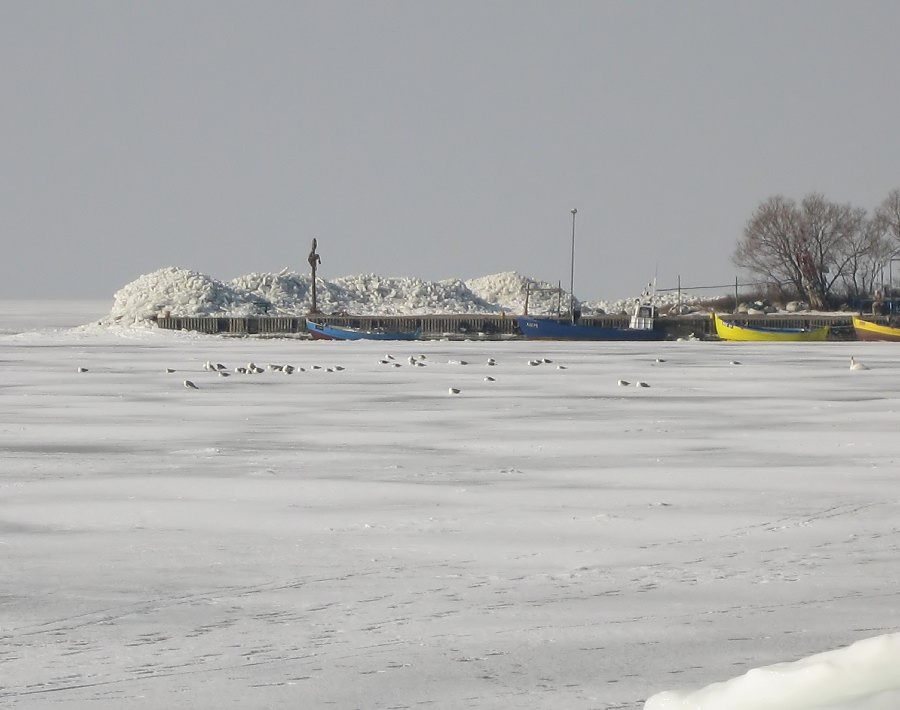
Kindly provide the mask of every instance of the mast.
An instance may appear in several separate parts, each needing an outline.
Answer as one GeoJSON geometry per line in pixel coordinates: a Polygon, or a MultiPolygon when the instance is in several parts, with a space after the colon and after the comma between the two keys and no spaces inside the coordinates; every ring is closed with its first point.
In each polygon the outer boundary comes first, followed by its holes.
{"type": "Polygon", "coordinates": [[[574,268],[575,232],[575,223],[577,211],[576,207],[570,210],[572,217],[572,229],[571,252],[570,281],[570,317],[573,324],[575,323],[575,308],[574,285],[574,268]]]}
{"type": "Polygon", "coordinates": [[[321,263],[321,259],[317,252],[317,239],[313,238],[310,252],[308,258],[308,262],[311,268],[311,273],[312,299],[310,313],[315,314],[319,313],[317,302],[316,277],[317,265],[321,263]]]}

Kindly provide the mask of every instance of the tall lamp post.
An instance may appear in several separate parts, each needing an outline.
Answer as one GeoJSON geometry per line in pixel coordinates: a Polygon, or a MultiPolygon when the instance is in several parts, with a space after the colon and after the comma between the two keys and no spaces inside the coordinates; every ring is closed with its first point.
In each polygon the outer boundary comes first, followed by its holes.
{"type": "Polygon", "coordinates": [[[890,254],[888,258],[888,264],[889,276],[887,285],[889,290],[889,295],[893,296],[892,295],[893,287],[893,272],[892,266],[895,261],[900,261],[900,250],[896,250],[890,254]]]}
{"type": "Polygon", "coordinates": [[[888,261],[888,269],[889,273],[887,287],[882,289],[885,290],[884,297],[887,301],[887,307],[890,314],[893,315],[895,310],[894,292],[893,283],[893,263],[896,261],[900,261],[900,249],[890,254],[888,261]]]}
{"type": "Polygon", "coordinates": [[[572,230],[571,253],[570,278],[570,312],[571,322],[575,324],[575,308],[574,285],[574,262],[575,240],[575,225],[577,209],[573,207],[570,211],[572,215],[572,230]]]}

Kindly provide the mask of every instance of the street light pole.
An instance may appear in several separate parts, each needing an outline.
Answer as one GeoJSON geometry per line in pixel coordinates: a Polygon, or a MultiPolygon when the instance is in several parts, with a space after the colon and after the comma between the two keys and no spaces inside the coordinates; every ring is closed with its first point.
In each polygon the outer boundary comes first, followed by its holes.
{"type": "Polygon", "coordinates": [[[575,239],[575,223],[577,211],[575,207],[570,210],[572,217],[572,231],[571,254],[570,279],[570,315],[572,323],[575,324],[575,308],[574,285],[574,261],[575,239]]]}

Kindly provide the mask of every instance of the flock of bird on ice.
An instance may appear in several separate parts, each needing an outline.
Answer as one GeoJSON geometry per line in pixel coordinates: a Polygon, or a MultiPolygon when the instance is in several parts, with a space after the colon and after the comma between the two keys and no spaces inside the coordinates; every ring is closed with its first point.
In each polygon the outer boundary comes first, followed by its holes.
{"type": "MultiPolygon", "coordinates": [[[[305,368],[288,364],[268,364],[266,368],[261,367],[250,361],[246,366],[235,367],[233,373],[241,375],[258,374],[268,371],[279,372],[290,375],[296,372],[306,372],[305,368]]],[[[233,374],[224,364],[206,361],[203,366],[203,370],[215,373],[222,377],[228,377],[233,374]]],[[[408,356],[408,365],[416,367],[425,367],[426,355],[408,356]]],[[[403,366],[393,355],[387,354],[378,363],[382,365],[396,367],[403,366]]],[[[312,364],[310,370],[323,370],[327,372],[336,372],[344,370],[343,366],[338,365],[327,367],[312,364]]],[[[851,355],[849,369],[856,371],[870,368],[851,355]]],[[[534,366],[553,363],[549,358],[529,359],[528,364],[534,366]]],[[[185,379],[182,386],[189,389],[201,389],[193,380],[185,379]]],[[[466,360],[448,360],[449,365],[469,365],[466,360]]],[[[451,396],[461,394],[461,389],[451,386],[448,392],[451,396]]],[[[636,381],[633,386],[643,388],[651,387],[646,381],[636,381]]],[[[493,367],[497,364],[495,358],[488,358],[484,365],[493,367]]],[[[623,379],[618,379],[618,386],[629,386],[633,383],[623,379]]],[[[78,367],[77,372],[82,373],[89,372],[86,367],[78,367]]],[[[496,379],[491,376],[485,376],[483,381],[492,382],[496,379]]],[[[165,368],[166,373],[175,373],[174,368],[165,368]]],[[[741,365],[740,361],[732,360],[730,365],[741,365]]],[[[664,363],[665,359],[657,358],[655,363],[664,363]]],[[[557,365],[557,369],[566,369],[565,365],[557,365]]]]}
{"type": "MultiPolygon", "coordinates": [[[[244,375],[252,375],[267,372],[279,372],[290,375],[296,372],[305,372],[306,368],[289,364],[276,364],[270,363],[264,368],[250,361],[246,366],[239,366],[230,371],[228,367],[221,363],[206,361],[201,369],[215,373],[222,377],[228,377],[233,374],[244,375]]],[[[426,367],[426,357],[423,353],[415,356],[409,356],[407,360],[410,366],[419,367],[426,367]]],[[[378,364],[395,367],[401,367],[402,363],[397,361],[393,355],[387,353],[378,364]]],[[[328,373],[343,371],[345,367],[337,365],[327,367],[319,365],[312,365],[309,370],[320,370],[328,373]]],[[[552,360],[548,358],[530,359],[527,364],[534,366],[545,364],[551,364],[552,360]]],[[[184,387],[190,389],[201,389],[194,381],[186,379],[182,382],[184,387]]],[[[449,365],[469,365],[467,360],[448,360],[449,365]]],[[[462,391],[457,387],[450,386],[449,395],[459,395],[462,391]]],[[[485,365],[491,367],[497,364],[496,360],[492,357],[487,359],[485,365]]],[[[484,382],[492,382],[496,379],[491,376],[484,376],[484,382]]],[[[80,373],[86,373],[89,369],[79,366],[76,370],[80,373]]],[[[618,382],[621,387],[631,384],[623,379],[618,382]]],[[[649,387],[646,382],[638,382],[636,386],[649,387]]],[[[166,367],[166,373],[175,373],[175,369],[166,367]]],[[[563,370],[568,368],[563,365],[557,365],[557,369],[563,370]]],[[[659,358],[656,362],[665,362],[659,358]]]]}

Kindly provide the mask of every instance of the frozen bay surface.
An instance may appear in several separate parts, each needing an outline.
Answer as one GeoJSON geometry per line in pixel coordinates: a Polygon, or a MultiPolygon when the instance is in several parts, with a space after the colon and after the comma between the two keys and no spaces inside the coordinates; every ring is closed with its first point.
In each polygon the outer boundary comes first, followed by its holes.
{"type": "Polygon", "coordinates": [[[38,330],[67,329],[100,320],[109,313],[111,301],[101,300],[0,300],[0,336],[38,330]]]}
{"type": "Polygon", "coordinates": [[[893,344],[561,343],[493,342],[339,343],[221,338],[169,332],[50,329],[0,337],[0,707],[121,708],[639,708],[658,691],[697,688],[766,665],[797,659],[899,629],[898,501],[899,350],[893,344]],[[206,361],[226,365],[228,378],[204,368],[206,361]],[[871,369],[850,372],[851,353],[871,369]],[[235,374],[252,362],[264,372],[235,374]],[[290,376],[268,365],[295,365],[290,376]]]}

